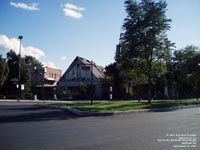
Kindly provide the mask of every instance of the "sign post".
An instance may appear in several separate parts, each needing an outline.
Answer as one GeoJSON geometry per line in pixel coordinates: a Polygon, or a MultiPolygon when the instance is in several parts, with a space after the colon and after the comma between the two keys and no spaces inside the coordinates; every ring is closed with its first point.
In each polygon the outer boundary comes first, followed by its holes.
{"type": "Polygon", "coordinates": [[[112,92],[113,90],[111,85],[109,91],[110,89],[110,100],[114,99],[113,98],[112,92]]]}

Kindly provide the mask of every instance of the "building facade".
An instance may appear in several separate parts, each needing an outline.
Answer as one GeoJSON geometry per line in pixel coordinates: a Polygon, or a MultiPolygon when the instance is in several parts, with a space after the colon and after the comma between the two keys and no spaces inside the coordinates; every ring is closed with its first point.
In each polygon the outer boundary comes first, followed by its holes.
{"type": "Polygon", "coordinates": [[[104,77],[104,68],[96,65],[95,63],[84,58],[80,57],[77,56],[66,71],[61,78],[58,83],[58,92],[62,99],[72,97],[76,99],[88,99],[92,97],[97,98],[101,98],[103,92],[102,87],[102,85],[104,77]]]}
{"type": "Polygon", "coordinates": [[[37,98],[42,99],[56,99],[56,95],[57,83],[60,79],[62,74],[62,71],[58,69],[51,68],[46,66],[47,67],[31,68],[30,70],[32,83],[33,93],[35,95],[37,95],[37,98]]]}

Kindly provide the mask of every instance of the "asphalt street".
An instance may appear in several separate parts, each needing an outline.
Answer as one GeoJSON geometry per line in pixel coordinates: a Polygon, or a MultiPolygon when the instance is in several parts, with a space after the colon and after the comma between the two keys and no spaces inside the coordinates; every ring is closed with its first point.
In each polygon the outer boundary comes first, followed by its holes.
{"type": "Polygon", "coordinates": [[[34,103],[10,102],[0,102],[0,149],[3,150],[200,150],[200,108],[194,108],[180,109],[169,111],[145,112],[110,116],[98,117],[79,117],[63,110],[46,108],[38,106],[34,103]]]}

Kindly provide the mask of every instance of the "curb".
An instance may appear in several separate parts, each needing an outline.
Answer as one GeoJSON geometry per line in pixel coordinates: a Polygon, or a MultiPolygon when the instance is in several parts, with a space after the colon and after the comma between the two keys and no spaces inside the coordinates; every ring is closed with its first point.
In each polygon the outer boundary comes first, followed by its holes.
{"type": "Polygon", "coordinates": [[[82,111],[75,109],[69,108],[62,106],[58,106],[43,104],[36,104],[39,106],[50,108],[52,108],[64,110],[68,111],[76,115],[81,116],[82,116],[82,111]]]}
{"type": "Polygon", "coordinates": [[[200,107],[200,103],[199,105],[180,106],[173,107],[157,108],[148,109],[132,110],[123,111],[107,112],[89,112],[81,111],[77,109],[69,108],[62,106],[58,106],[43,104],[37,104],[37,105],[49,108],[52,108],[64,110],[68,111],[78,116],[84,117],[85,116],[107,116],[116,115],[129,114],[133,113],[148,112],[156,112],[171,111],[179,109],[192,108],[196,107],[200,107]]]}

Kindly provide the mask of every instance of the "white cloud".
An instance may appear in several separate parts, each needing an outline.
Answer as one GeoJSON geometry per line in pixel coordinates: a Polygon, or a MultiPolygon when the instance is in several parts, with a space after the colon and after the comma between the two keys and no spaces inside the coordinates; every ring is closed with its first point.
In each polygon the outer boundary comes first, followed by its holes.
{"type": "Polygon", "coordinates": [[[42,63],[44,66],[45,68],[47,66],[48,67],[56,69],[57,68],[55,64],[53,62],[49,61],[50,62],[42,62],[42,63]]]}
{"type": "Polygon", "coordinates": [[[67,3],[63,6],[64,5],[60,6],[63,7],[63,11],[65,14],[65,15],[73,18],[80,19],[82,16],[81,10],[82,11],[86,10],[84,9],[86,8],[76,6],[72,4],[67,3]]]}
{"type": "Polygon", "coordinates": [[[78,11],[84,11],[86,9],[82,7],[78,7],[72,4],[67,3],[66,5],[65,3],[65,8],[69,9],[73,10],[71,9],[78,11]]]}
{"type": "MultiPolygon", "coordinates": [[[[5,53],[11,50],[13,50],[17,53],[19,53],[19,51],[20,43],[18,39],[14,38],[9,38],[5,35],[0,35],[0,53],[1,51],[5,53]]],[[[45,55],[45,54],[42,50],[31,46],[25,47],[22,45],[22,49],[21,50],[22,56],[26,55],[35,57],[37,59],[41,57],[44,57],[45,55]]]]}
{"type": "Polygon", "coordinates": [[[11,1],[10,4],[12,6],[16,8],[21,8],[22,9],[34,11],[38,10],[40,9],[36,6],[40,5],[37,3],[33,3],[29,5],[24,3],[19,3],[21,2],[16,3],[11,1]]]}
{"type": "Polygon", "coordinates": [[[66,8],[64,9],[63,10],[66,16],[72,17],[78,19],[82,17],[82,14],[73,10],[67,9],[66,8]]]}
{"type": "Polygon", "coordinates": [[[41,50],[40,49],[29,46],[30,47],[23,48],[24,52],[24,55],[32,56],[36,58],[37,59],[41,57],[44,57],[45,55],[45,53],[41,50]]]}
{"type": "Polygon", "coordinates": [[[62,56],[61,59],[62,61],[66,61],[67,59],[67,57],[66,56],[62,56]]]}

